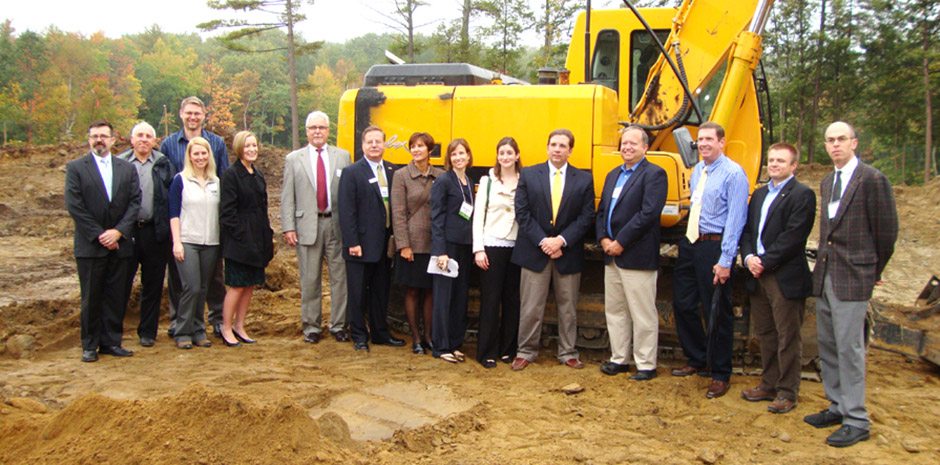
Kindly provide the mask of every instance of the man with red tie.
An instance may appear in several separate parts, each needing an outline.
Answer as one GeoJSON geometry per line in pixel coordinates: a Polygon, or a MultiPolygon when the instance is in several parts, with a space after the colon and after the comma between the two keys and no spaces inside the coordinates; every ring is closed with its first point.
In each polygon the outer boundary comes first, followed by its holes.
{"type": "Polygon", "coordinates": [[[319,343],[321,336],[322,309],[321,269],[323,259],[327,263],[331,287],[330,332],[338,342],[349,342],[349,335],[345,328],[347,300],[346,267],[342,256],[339,223],[335,208],[338,204],[338,189],[341,170],[350,164],[350,153],[344,150],[327,144],[330,128],[329,117],[321,111],[315,111],[306,116],[306,132],[309,145],[287,155],[284,167],[280,213],[283,236],[287,244],[296,248],[300,271],[301,291],[301,314],[305,343],[319,343]]]}

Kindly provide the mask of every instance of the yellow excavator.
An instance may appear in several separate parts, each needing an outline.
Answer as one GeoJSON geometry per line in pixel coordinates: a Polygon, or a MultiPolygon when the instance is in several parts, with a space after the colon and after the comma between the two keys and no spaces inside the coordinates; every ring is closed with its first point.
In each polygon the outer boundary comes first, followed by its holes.
{"type": "MultiPolygon", "coordinates": [[[[465,137],[474,151],[475,179],[495,163],[495,145],[503,136],[513,136],[519,143],[524,167],[546,161],[546,135],[560,127],[571,129],[577,142],[568,163],[593,173],[598,198],[607,172],[621,163],[618,131],[624,124],[641,124],[652,134],[648,159],[667,170],[669,187],[661,219],[665,241],[681,236],[690,198],[689,181],[692,166],[699,160],[693,143],[699,124],[710,119],[726,128],[726,154],[744,168],[753,189],[757,185],[762,163],[762,146],[770,124],[765,81],[760,76],[761,36],[774,1],[754,0],[685,0],[676,8],[636,8],[626,0],[624,9],[592,10],[589,2],[576,19],[564,70],[542,69],[536,86],[467,64],[410,64],[373,66],[365,76],[365,86],[342,94],[337,122],[337,145],[361,158],[360,137],[362,129],[374,123],[387,133],[386,161],[404,165],[412,159],[405,142],[414,131],[427,131],[444,146],[453,138],[465,137]]],[[[592,252],[598,263],[583,274],[578,320],[580,346],[607,348],[603,308],[602,263],[596,250],[592,252]]],[[[667,342],[672,320],[669,263],[660,274],[660,313],[667,342]]],[[[432,149],[432,163],[442,164],[440,144],[432,149]]],[[[746,320],[738,331],[748,333],[746,320]]]]}

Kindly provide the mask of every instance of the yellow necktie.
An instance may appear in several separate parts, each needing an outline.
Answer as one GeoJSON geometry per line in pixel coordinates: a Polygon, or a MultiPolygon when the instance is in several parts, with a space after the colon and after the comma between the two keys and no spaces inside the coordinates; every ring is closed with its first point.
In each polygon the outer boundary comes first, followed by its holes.
{"type": "Polygon", "coordinates": [[[693,199],[698,199],[698,201],[693,201],[690,210],[688,221],[686,236],[690,243],[695,243],[699,237],[699,226],[704,194],[705,186],[707,179],[707,169],[703,168],[702,175],[699,180],[693,193],[693,199]]]}
{"type": "Polygon", "coordinates": [[[552,224],[555,224],[562,197],[561,170],[556,169],[553,176],[551,190],[552,212],[552,224]]]}
{"type": "Polygon", "coordinates": [[[390,224],[389,198],[387,194],[388,188],[387,180],[384,171],[383,167],[380,163],[377,167],[377,173],[378,183],[381,188],[385,188],[386,193],[382,195],[384,205],[386,213],[386,218],[385,227],[388,228],[390,224]]]}

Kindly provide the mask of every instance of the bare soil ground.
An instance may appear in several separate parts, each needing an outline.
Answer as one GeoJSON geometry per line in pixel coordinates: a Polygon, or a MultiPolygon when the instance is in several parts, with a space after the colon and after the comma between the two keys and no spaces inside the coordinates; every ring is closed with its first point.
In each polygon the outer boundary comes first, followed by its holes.
{"type": "MultiPolygon", "coordinates": [[[[673,378],[665,372],[682,361],[663,359],[659,378],[645,384],[603,375],[596,367],[608,355],[602,351],[586,352],[587,370],[574,371],[558,365],[547,347],[537,364],[518,374],[503,364],[490,371],[473,362],[453,365],[400,348],[376,347],[369,354],[354,353],[349,345],[326,340],[315,346],[301,342],[296,266],[293,252],[281,247],[268,271],[267,287],[257,292],[247,324],[260,343],[231,350],[218,344],[208,349],[176,350],[165,334],[165,319],[155,348],[139,348],[134,332],[138,315],[133,300],[125,327],[125,346],[137,352],[131,359],[106,357],[94,364],[79,363],[78,284],[71,252],[72,224],[63,206],[64,163],[80,154],[81,147],[65,145],[0,150],[0,463],[174,463],[577,464],[794,463],[799,464],[940,463],[940,370],[923,361],[880,350],[869,350],[868,406],[874,423],[872,440],[845,451],[823,444],[830,430],[815,430],[802,422],[802,417],[827,406],[820,383],[803,382],[798,409],[787,415],[770,415],[763,405],[741,401],[737,392],[758,382],[753,376],[734,376],[730,395],[716,400],[705,400],[706,378],[673,378]],[[561,389],[576,382],[584,391],[570,396],[561,389]]],[[[921,187],[896,189],[901,219],[901,237],[876,298],[903,313],[932,274],[940,273],[937,257],[940,240],[940,181],[921,187]]],[[[277,217],[282,152],[265,151],[263,168],[271,187],[272,220],[277,217]]],[[[826,167],[807,167],[801,177],[815,187],[826,167]]]]}

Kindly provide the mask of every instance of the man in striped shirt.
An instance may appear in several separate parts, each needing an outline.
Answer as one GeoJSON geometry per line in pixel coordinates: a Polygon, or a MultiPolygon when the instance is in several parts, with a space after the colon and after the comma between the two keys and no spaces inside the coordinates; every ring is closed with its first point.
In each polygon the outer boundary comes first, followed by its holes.
{"type": "Polygon", "coordinates": [[[688,365],[671,371],[674,376],[688,376],[694,374],[713,378],[706,392],[707,399],[722,397],[729,389],[732,363],[733,319],[731,304],[731,272],[737,251],[739,238],[746,221],[749,189],[747,176],[741,167],[724,154],[725,138],[724,129],[716,123],[706,122],[699,127],[697,144],[701,159],[694,168],[690,182],[692,197],[686,237],[680,240],[678,261],[674,273],[674,308],[677,332],[688,365]]]}

